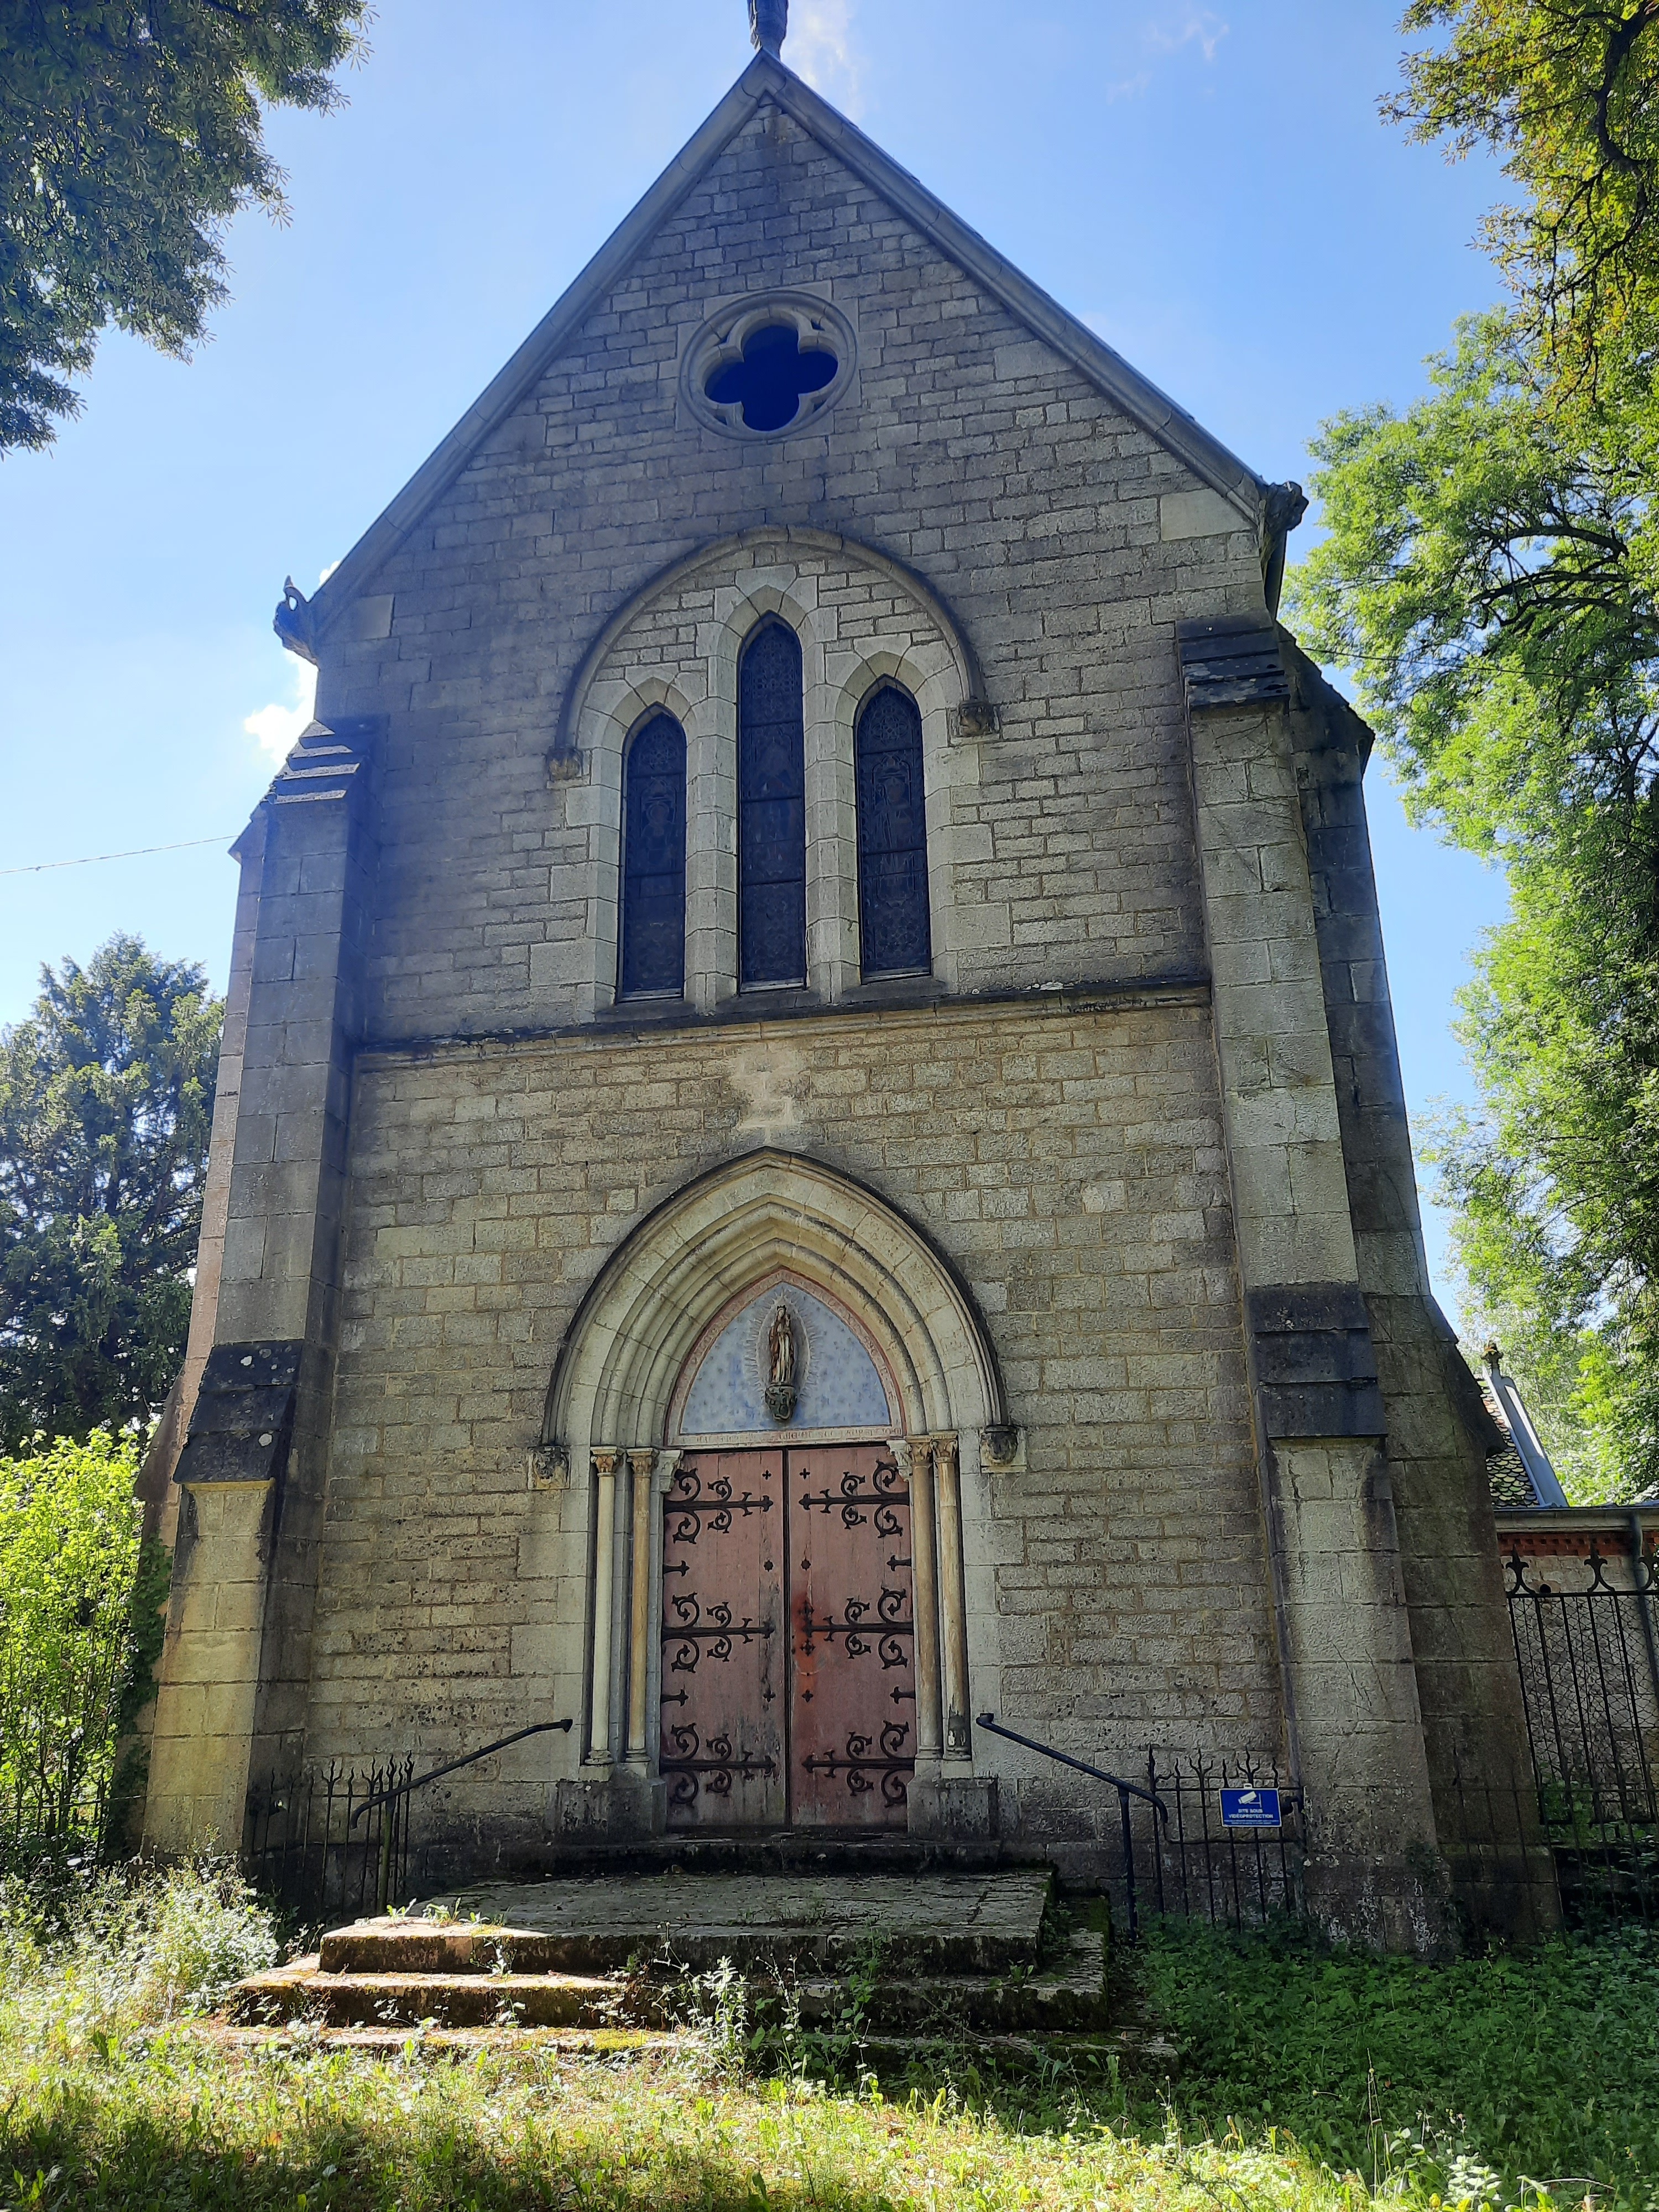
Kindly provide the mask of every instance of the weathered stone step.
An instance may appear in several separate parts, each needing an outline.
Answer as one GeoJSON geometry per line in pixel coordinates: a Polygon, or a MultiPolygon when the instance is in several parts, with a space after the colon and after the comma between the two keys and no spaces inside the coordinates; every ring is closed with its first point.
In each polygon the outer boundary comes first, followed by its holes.
{"type": "Polygon", "coordinates": [[[823,1879],[778,1875],[670,1874],[481,1886],[429,1902],[413,1915],[361,1922],[323,1938],[321,1966],[331,1972],[468,1972],[501,1966],[515,1973],[605,1974],[662,1955],[696,1972],[728,1962],[744,1972],[845,1972],[862,1959],[878,1956],[882,1971],[984,1975],[1036,1969],[1053,1876],[1045,1868],[979,1874],[859,1875],[823,1879]]]}
{"type": "MultiPolygon", "coordinates": [[[[234,2022],[253,2025],[312,2019],[330,2026],[413,2025],[429,2020],[447,2027],[514,2026],[595,2027],[623,2024],[620,2011],[627,1984],[610,1978],[552,1974],[334,1973],[321,1970],[314,1955],[244,1982],[233,1991],[228,2009],[234,2022]]],[[[654,2017],[636,2024],[655,2027],[660,2019],[654,2017]]]]}
{"type": "MultiPolygon", "coordinates": [[[[804,2027],[834,2031],[853,2017],[864,2030],[878,2033],[949,2035],[962,2028],[981,2034],[1021,2031],[1046,2034],[1102,2029],[1108,2024],[1104,1941],[1097,1933],[1074,1936],[1063,1961],[1051,1970],[1018,1971],[1008,1976],[883,1975],[861,1992],[855,2009],[847,1980],[806,1978],[791,1984],[788,1991],[804,2027]]],[[[758,1985],[757,1997],[782,1996],[781,1986],[758,1985]]]]}
{"type": "Polygon", "coordinates": [[[199,2025],[193,2033],[217,2046],[236,2049],[339,2049],[390,2057],[398,2057],[413,2044],[422,2049],[471,2056],[483,2050],[534,2050],[622,2061],[678,2060],[698,2055],[699,2039],[684,2032],[635,2028],[459,2027],[353,2025],[330,2027],[311,2021],[288,2021],[254,2026],[214,2022],[199,2025]]]}
{"type": "MultiPolygon", "coordinates": [[[[326,2026],[413,2027],[428,2021],[446,2027],[673,2026],[686,1996],[674,1975],[599,1977],[555,1973],[328,1971],[313,1955],[245,1981],[233,1994],[227,2010],[234,2023],[252,2026],[310,2021],[326,2026]]],[[[1000,1975],[881,1976],[854,1993],[845,1978],[754,1977],[750,1985],[757,2024],[776,2019],[786,1999],[805,2028],[836,2033],[848,2027],[896,2033],[1058,2033],[1102,2027],[1106,2023],[1103,1939],[1085,1934],[1073,1937],[1069,1955],[1057,1970],[1000,1975]]]]}

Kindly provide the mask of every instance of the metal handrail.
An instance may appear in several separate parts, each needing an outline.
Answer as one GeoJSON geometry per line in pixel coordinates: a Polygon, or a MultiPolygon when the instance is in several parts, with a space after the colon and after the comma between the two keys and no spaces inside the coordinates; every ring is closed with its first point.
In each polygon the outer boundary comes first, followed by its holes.
{"type": "Polygon", "coordinates": [[[1168,1827],[1168,1809],[1156,1792],[999,1724],[991,1712],[976,1716],[978,1726],[1081,1773],[1110,1784],[1118,1792],[1121,1827],[1129,1936],[1133,1937],[1138,1931],[1133,1837],[1129,1804],[1132,1796],[1151,1804],[1168,1827]]]}
{"type": "Polygon", "coordinates": [[[988,1712],[977,1717],[977,1724],[990,1732],[1034,1750],[1054,1761],[1094,1778],[1109,1783],[1120,1790],[1152,1804],[1167,1826],[1168,1808],[1156,1792],[1079,1759],[1055,1748],[997,1724],[994,1716],[988,1712]]]}
{"type": "Polygon", "coordinates": [[[556,1721],[531,1725],[419,1777],[366,1797],[349,1819],[352,1826],[373,1806],[395,1796],[408,1795],[447,1775],[465,1767],[530,1736],[550,1731],[569,1732],[574,1723],[568,1717],[556,1721]]]}
{"type": "MultiPolygon", "coordinates": [[[[574,1722],[568,1717],[556,1721],[530,1725],[424,1774],[371,1795],[350,1814],[349,1826],[354,1826],[374,1806],[410,1797],[417,1790],[527,1738],[546,1732],[569,1732],[574,1722]]],[[[396,1812],[382,1820],[376,1911],[384,1915],[389,1899],[392,1851],[397,1820],[396,1812]]]]}

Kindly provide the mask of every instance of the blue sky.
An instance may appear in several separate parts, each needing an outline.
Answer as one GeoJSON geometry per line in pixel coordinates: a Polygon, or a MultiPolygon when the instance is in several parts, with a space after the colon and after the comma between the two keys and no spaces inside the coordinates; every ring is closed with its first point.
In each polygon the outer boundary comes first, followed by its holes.
{"type": "MultiPolygon", "coordinates": [[[[344,79],[350,106],[329,117],[276,115],[268,135],[289,177],[290,225],[249,215],[231,230],[232,301],[188,367],[112,336],[86,386],[86,410],[49,453],[0,463],[0,1023],[26,1012],[42,960],[86,956],[116,927],[225,978],[235,873],[225,854],[305,714],[299,671],[270,632],[284,574],[308,591],[360,535],[726,88],[748,58],[744,0],[381,0],[368,59],[344,79]],[[204,839],[208,845],[91,866],[6,874],[34,863],[204,839]]],[[[928,185],[1267,477],[1304,476],[1306,443],[1322,416],[1380,398],[1408,401],[1455,317],[1497,297],[1493,272],[1470,241],[1501,180],[1484,162],[1452,166],[1378,120],[1376,100],[1397,79],[1397,4],[1341,0],[794,0],[788,60],[928,185]]],[[[1407,824],[1377,766],[1369,794],[1408,1097],[1419,1121],[1431,1098],[1467,1095],[1468,1079],[1448,1024],[1470,945],[1504,910],[1501,880],[1407,824]]]]}

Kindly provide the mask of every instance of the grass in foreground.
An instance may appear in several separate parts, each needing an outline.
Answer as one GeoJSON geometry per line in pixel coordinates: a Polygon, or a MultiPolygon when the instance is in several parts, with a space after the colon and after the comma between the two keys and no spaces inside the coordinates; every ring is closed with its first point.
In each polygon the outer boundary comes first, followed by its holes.
{"type": "Polygon", "coordinates": [[[959,2062],[902,2097],[812,2080],[811,2045],[784,2051],[779,2079],[747,2072],[740,1993],[721,1983],[708,2029],[681,2055],[643,2063],[520,2051],[457,2061],[410,2045],[391,2062],[301,2047],[246,2055],[200,2040],[188,2021],[272,1948],[270,1926],[234,1878],[211,1869],[155,1881],[109,1881],[47,1900],[14,1889],[0,1893],[0,2209],[294,2207],[295,2212],[418,2212],[440,2208],[828,2212],[1366,2212],[1381,2202],[1419,2211],[1574,2203],[1659,2212],[1659,1942],[1632,1935],[1435,1968],[1170,1929],[1154,1936],[1136,1960],[1145,1996],[1184,2045],[1181,2079],[1168,2086],[1055,2069],[998,2081],[964,2046],[959,2062]]]}
{"type": "Polygon", "coordinates": [[[1595,1940],[1562,1936],[1522,1953],[1500,1951],[1439,1965],[1328,1950],[1306,1939],[1236,1940],[1178,1923],[1157,1931],[1135,1961],[1144,1997],[1184,2051],[1176,2105],[1188,2129],[1288,2130],[1308,2152],[1340,2170],[1416,2169],[1431,2195],[1516,2203],[1526,2181],[1565,2184],[1553,2194],[1643,2207],[1659,2205],[1659,1932],[1634,1926],[1611,1929],[1595,1940]]]}

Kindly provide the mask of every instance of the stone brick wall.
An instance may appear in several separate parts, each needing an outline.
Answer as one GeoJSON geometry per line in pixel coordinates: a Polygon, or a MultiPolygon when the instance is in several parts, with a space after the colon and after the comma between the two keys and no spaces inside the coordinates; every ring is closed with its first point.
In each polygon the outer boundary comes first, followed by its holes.
{"type": "MultiPolygon", "coordinates": [[[[595,1269],[647,1210],[708,1164],[763,1141],[783,1141],[861,1178],[930,1232],[963,1273],[997,1334],[1012,1410],[1025,1432],[1022,1464],[997,1476],[964,1469],[974,1695],[1023,1727],[1088,1753],[1161,1742],[1277,1745],[1280,1723],[1207,1010],[1196,992],[1149,1003],[1080,1002],[628,1033],[363,1060],[354,1113],[345,1305],[317,1613],[307,1756],[362,1758],[392,1738],[441,1758],[533,1719],[580,1711],[588,1562],[586,1487],[532,1492],[525,1467],[556,1345],[595,1269]]],[[[539,1842],[550,1775],[569,1769],[579,1747],[556,1737],[465,1779],[465,1812],[499,1841],[539,1842]]]]}
{"type": "Polygon", "coordinates": [[[786,117],[771,110],[742,131],[525,404],[500,428],[374,580],[392,604],[382,637],[331,637],[318,701],[320,715],[386,712],[392,726],[375,763],[381,903],[369,969],[371,1034],[381,1040],[545,1026],[570,1018],[557,947],[593,933],[586,780],[549,788],[544,763],[568,684],[599,631],[666,564],[700,545],[766,524],[809,527],[878,547],[924,574],[971,639],[1000,722],[994,736],[957,740],[957,899],[993,909],[958,965],[962,989],[1191,972],[1203,943],[1170,627],[1176,617],[1261,607],[1257,545],[1242,518],[786,117]],[[860,373],[821,427],[775,445],[750,445],[682,420],[677,385],[681,348],[718,301],[772,284],[811,285],[830,295],[858,329],[860,373]]]}
{"type": "MultiPolygon", "coordinates": [[[[601,1267],[645,1217],[706,1171],[768,1147],[853,1177],[932,1237],[977,1299],[1020,1449],[963,1455],[963,1559],[971,1697],[1033,1735],[1125,1767],[1159,1746],[1289,1753],[1307,1793],[1320,1911],[1344,1933],[1432,1945],[1449,1759],[1484,1732],[1510,1741],[1477,1445],[1458,1430],[1455,1368],[1431,1326],[1357,776],[1286,692],[1266,609],[1257,532],[1176,451],[1227,482],[1230,463],[1068,343],[1064,330],[891,176],[881,198],[832,118],[762,100],[612,283],[532,387],[388,551],[350,558],[320,623],[319,715],[351,768],[332,821],[302,763],[261,814],[268,836],[219,1297],[197,1335],[303,1345],[307,1364],[285,1486],[179,1555],[151,1836],[176,1844],[208,1799],[229,1843],[244,1785],[183,1716],[207,1678],[235,1692],[240,1776],[409,1747],[437,1761],[531,1721],[583,1713],[591,1617],[623,1538],[596,1555],[587,1449],[664,1439],[550,1436],[539,1478],[530,1462],[560,1340],[601,1267]],[[734,992],[735,661],[745,624],[775,609],[808,646],[809,984],[757,1015],[734,992]],[[909,684],[922,710],[936,966],[932,978],[865,987],[858,969],[850,738],[859,699],[882,674],[909,684]],[[665,702],[689,732],[688,998],[651,1016],[612,1006],[622,749],[640,714],[665,702]],[[774,287],[828,299],[856,337],[857,373],[822,416],[771,443],[726,434],[687,407],[681,364],[718,306],[774,287]],[[1264,634],[1261,684],[1183,679],[1175,646],[1243,632],[1264,634]],[[235,1668],[217,1644],[216,1584],[248,1615],[235,1668]],[[1120,412],[1106,387],[1164,426],[1164,441],[1120,412]]],[[[475,1864],[544,1845],[553,1781],[572,1778],[581,1733],[531,1742],[421,1802],[475,1864]]],[[[1000,1785],[1003,1833],[1087,1840],[1099,1792],[983,1740],[973,1757],[1000,1785]]]]}

